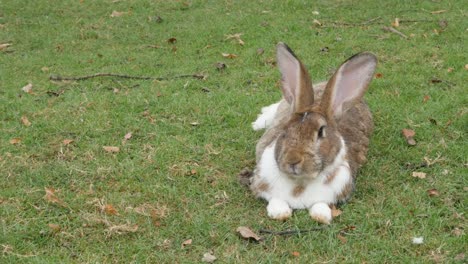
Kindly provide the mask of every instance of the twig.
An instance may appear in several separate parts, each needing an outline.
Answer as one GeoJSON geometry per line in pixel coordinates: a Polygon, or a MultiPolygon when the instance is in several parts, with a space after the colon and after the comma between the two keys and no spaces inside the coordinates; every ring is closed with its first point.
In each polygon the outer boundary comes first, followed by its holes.
{"type": "Polygon", "coordinates": [[[160,77],[138,76],[133,76],[120,74],[106,73],[97,73],[95,74],[75,77],[71,76],[67,77],[58,75],[50,75],[49,79],[55,81],[77,81],[89,79],[99,77],[114,77],[130,79],[151,80],[158,80],[158,81],[174,79],[186,78],[205,79],[206,77],[205,75],[201,74],[193,74],[179,75],[172,77],[160,77]]]}
{"type": "Polygon", "coordinates": [[[287,235],[294,235],[303,233],[307,233],[311,232],[318,231],[326,229],[326,226],[321,226],[323,227],[318,227],[310,229],[302,230],[293,230],[277,231],[267,230],[263,229],[259,230],[259,233],[263,234],[280,235],[278,236],[287,235]]]}
{"type": "Polygon", "coordinates": [[[408,20],[402,19],[398,21],[401,23],[409,23],[424,22],[438,22],[435,20],[426,19],[414,20],[408,20]]]}
{"type": "Polygon", "coordinates": [[[382,30],[394,33],[404,38],[405,39],[406,39],[409,37],[407,36],[401,32],[392,27],[390,27],[384,26],[382,29],[382,30]]]}
{"type": "MultiPolygon", "coordinates": [[[[351,26],[349,27],[356,26],[362,26],[377,23],[377,21],[381,19],[381,17],[376,17],[363,22],[357,23],[338,22],[329,22],[333,25],[331,26],[322,26],[324,27],[328,27],[345,26],[351,26]]],[[[325,25],[328,22],[324,22],[325,25]]]]}

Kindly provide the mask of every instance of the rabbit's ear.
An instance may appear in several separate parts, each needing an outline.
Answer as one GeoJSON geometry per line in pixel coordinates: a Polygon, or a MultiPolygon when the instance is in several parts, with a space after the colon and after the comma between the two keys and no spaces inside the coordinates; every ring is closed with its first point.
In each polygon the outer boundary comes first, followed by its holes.
{"type": "Polygon", "coordinates": [[[326,112],[327,118],[339,118],[346,109],[347,103],[353,103],[361,99],[366,91],[372,79],[377,63],[377,58],[372,53],[359,53],[350,58],[342,64],[336,72],[328,82],[323,95],[321,105],[321,110],[326,112]]]}
{"type": "Polygon", "coordinates": [[[293,112],[298,113],[306,112],[314,102],[314,94],[311,80],[307,71],[304,66],[296,57],[292,50],[284,43],[279,43],[277,46],[277,63],[282,76],[281,79],[281,86],[283,95],[287,102],[291,104],[293,112]]]}

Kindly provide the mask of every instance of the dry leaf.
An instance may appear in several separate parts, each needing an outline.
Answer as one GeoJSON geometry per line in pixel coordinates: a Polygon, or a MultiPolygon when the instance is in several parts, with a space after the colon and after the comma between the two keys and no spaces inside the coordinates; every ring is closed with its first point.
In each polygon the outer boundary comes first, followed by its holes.
{"type": "Polygon", "coordinates": [[[446,10],[439,10],[430,12],[432,14],[440,14],[448,11],[446,10]]]}
{"type": "Polygon", "coordinates": [[[109,226],[107,230],[109,233],[110,234],[116,233],[117,234],[129,233],[129,232],[133,233],[137,231],[139,227],[138,225],[130,225],[128,222],[127,224],[119,225],[113,225],[109,226]]]}
{"type": "Polygon", "coordinates": [[[335,205],[332,205],[331,209],[332,213],[332,218],[338,217],[338,216],[342,214],[342,211],[341,210],[336,208],[335,205]]]}
{"type": "Polygon", "coordinates": [[[31,123],[26,116],[22,116],[21,118],[21,122],[24,123],[22,124],[28,127],[31,126],[31,123]]]}
{"type": "Polygon", "coordinates": [[[375,76],[375,78],[382,78],[383,76],[383,74],[381,73],[376,73],[375,76]]]}
{"type": "Polygon", "coordinates": [[[322,26],[322,24],[319,20],[315,19],[313,19],[313,24],[318,26],[322,26]]]}
{"type": "Polygon", "coordinates": [[[178,40],[174,37],[169,38],[167,41],[169,44],[175,44],[177,41],[178,40]]]}
{"type": "Polygon", "coordinates": [[[454,68],[453,67],[449,67],[447,70],[448,74],[449,73],[453,72],[454,68]]]}
{"type": "Polygon", "coordinates": [[[222,53],[222,56],[226,58],[233,59],[238,57],[237,55],[229,53],[222,53]]]}
{"type": "Polygon", "coordinates": [[[338,238],[341,242],[343,244],[347,243],[347,241],[346,237],[340,234],[337,235],[338,238]]]}
{"type": "Polygon", "coordinates": [[[458,237],[459,236],[463,235],[463,230],[457,227],[455,227],[452,231],[452,233],[453,235],[458,237]]]}
{"type": "Polygon", "coordinates": [[[399,27],[400,24],[398,23],[400,22],[399,18],[395,18],[394,23],[393,21],[391,25],[394,27],[399,27]]]}
{"type": "Polygon", "coordinates": [[[202,258],[202,262],[211,263],[213,263],[217,258],[209,252],[208,252],[204,254],[202,258]]]}
{"type": "Polygon", "coordinates": [[[412,177],[413,177],[421,179],[425,179],[426,177],[426,173],[422,172],[412,172],[412,177]]]}
{"type": "Polygon", "coordinates": [[[227,67],[225,63],[219,62],[218,61],[215,65],[216,69],[219,70],[223,70],[227,67]]]}
{"type": "Polygon", "coordinates": [[[123,15],[127,14],[127,12],[119,12],[114,10],[111,14],[110,17],[119,17],[123,15]]]}
{"type": "Polygon", "coordinates": [[[260,237],[256,234],[249,228],[244,226],[241,226],[236,229],[236,231],[239,233],[242,238],[249,239],[253,239],[256,241],[260,241],[261,239],[261,237],[260,237]]]}
{"type": "Polygon", "coordinates": [[[109,215],[119,215],[118,211],[110,204],[106,204],[104,207],[104,212],[109,215]]]}
{"type": "Polygon", "coordinates": [[[300,252],[296,251],[293,251],[292,254],[294,257],[299,257],[300,256],[300,252]]]}
{"type": "Polygon", "coordinates": [[[68,145],[74,142],[74,140],[72,139],[65,139],[62,141],[63,145],[68,145]]]}
{"type": "Polygon", "coordinates": [[[257,52],[258,55],[262,55],[264,53],[264,49],[263,48],[259,48],[258,47],[257,52]]]}
{"type": "Polygon", "coordinates": [[[2,43],[4,44],[0,44],[0,50],[3,50],[7,48],[13,44],[9,43],[2,43]]]}
{"type": "Polygon", "coordinates": [[[28,93],[28,94],[32,94],[32,91],[33,85],[30,83],[28,84],[22,88],[22,91],[28,93]]]}
{"type": "Polygon", "coordinates": [[[10,144],[11,144],[15,145],[21,143],[21,138],[13,138],[11,139],[10,140],[10,144]]]}
{"type": "Polygon", "coordinates": [[[54,233],[58,233],[61,229],[61,228],[58,224],[54,224],[50,223],[48,225],[52,232],[54,233]]]}
{"type": "Polygon", "coordinates": [[[126,135],[125,133],[124,140],[127,140],[131,139],[132,135],[132,132],[128,132],[126,135]]]}
{"type": "Polygon", "coordinates": [[[431,190],[427,190],[427,192],[431,198],[432,197],[439,196],[439,193],[437,189],[429,189],[431,190]]]}
{"type": "Polygon", "coordinates": [[[111,146],[103,146],[103,149],[107,152],[112,153],[116,153],[120,151],[119,147],[111,146]]]}
{"type": "Polygon", "coordinates": [[[233,39],[237,40],[240,45],[243,46],[245,44],[243,40],[239,37],[243,34],[241,33],[235,33],[237,34],[227,35],[226,36],[226,40],[233,39]]]}
{"type": "Polygon", "coordinates": [[[425,95],[423,98],[423,103],[426,103],[430,98],[430,96],[429,95],[425,95]]]}
{"type": "Polygon", "coordinates": [[[315,15],[319,15],[320,14],[319,11],[312,11],[312,14],[315,15]]]}
{"type": "Polygon", "coordinates": [[[464,69],[467,70],[468,70],[468,64],[465,64],[464,69]]]}
{"type": "Polygon", "coordinates": [[[186,241],[182,242],[181,247],[183,248],[188,245],[191,245],[192,243],[192,239],[187,239],[189,240],[184,240],[186,241]]]}
{"type": "Polygon", "coordinates": [[[408,129],[402,129],[402,134],[405,138],[408,144],[412,146],[416,145],[416,141],[414,140],[415,132],[414,130],[408,129]]]}
{"type": "Polygon", "coordinates": [[[51,188],[44,187],[45,191],[44,199],[48,202],[61,205],[61,206],[65,206],[65,203],[58,198],[55,193],[56,191],[55,189],[51,188]]]}

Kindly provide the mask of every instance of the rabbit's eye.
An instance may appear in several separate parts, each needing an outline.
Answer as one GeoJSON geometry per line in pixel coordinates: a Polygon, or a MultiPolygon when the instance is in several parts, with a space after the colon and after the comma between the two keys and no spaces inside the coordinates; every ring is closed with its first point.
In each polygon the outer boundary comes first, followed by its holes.
{"type": "Polygon", "coordinates": [[[318,134],[318,138],[324,138],[325,136],[325,126],[321,126],[319,129],[318,134]]]}

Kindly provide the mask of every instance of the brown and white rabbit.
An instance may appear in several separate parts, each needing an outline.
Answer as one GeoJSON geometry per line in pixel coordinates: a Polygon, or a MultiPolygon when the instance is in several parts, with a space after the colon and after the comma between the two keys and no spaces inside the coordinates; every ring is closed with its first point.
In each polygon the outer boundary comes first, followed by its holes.
{"type": "Polygon", "coordinates": [[[283,99],[279,102],[263,108],[261,113],[252,125],[254,130],[267,129],[256,145],[256,166],[250,187],[254,194],[268,201],[267,212],[269,217],[276,219],[285,219],[291,216],[293,209],[308,209],[310,216],[318,222],[329,224],[333,218],[329,205],[347,201],[354,188],[354,179],[358,169],[366,160],[370,136],[373,129],[372,115],[367,105],[362,98],[372,79],[377,63],[376,57],[370,53],[360,53],[353,56],[343,63],[328,82],[324,82],[313,85],[306,68],[286,44],[280,42],[277,46],[277,63],[282,76],[282,89],[283,99]]]}

